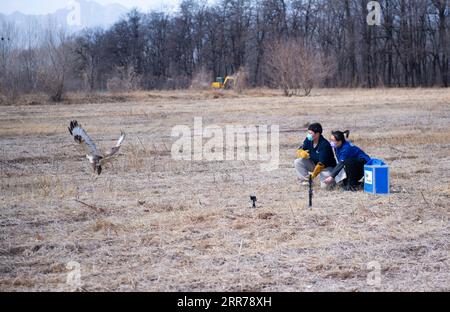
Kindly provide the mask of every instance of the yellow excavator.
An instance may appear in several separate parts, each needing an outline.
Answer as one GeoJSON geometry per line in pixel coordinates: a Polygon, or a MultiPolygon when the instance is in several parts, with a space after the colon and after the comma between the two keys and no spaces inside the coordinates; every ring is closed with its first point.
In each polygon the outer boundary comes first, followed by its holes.
{"type": "Polygon", "coordinates": [[[235,78],[232,76],[226,76],[225,78],[223,77],[216,77],[216,81],[212,82],[211,86],[215,89],[231,89],[234,87],[235,83],[235,78]]]}

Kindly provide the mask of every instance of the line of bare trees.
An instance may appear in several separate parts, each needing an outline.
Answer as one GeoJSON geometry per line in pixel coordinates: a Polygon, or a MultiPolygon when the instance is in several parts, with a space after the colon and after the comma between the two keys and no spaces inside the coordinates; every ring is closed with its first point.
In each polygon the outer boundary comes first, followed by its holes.
{"type": "Polygon", "coordinates": [[[287,95],[303,88],[306,94],[314,84],[332,87],[368,87],[387,86],[391,87],[442,86],[449,87],[449,0],[380,0],[382,15],[381,26],[369,26],[366,21],[368,0],[221,0],[210,6],[203,0],[183,0],[176,15],[159,12],[142,13],[134,9],[108,29],[88,29],[71,36],[55,28],[48,28],[46,32],[36,35],[31,25],[29,34],[16,34],[12,24],[0,23],[0,93],[47,90],[57,102],[66,90],[147,89],[187,88],[197,73],[208,73],[210,78],[232,74],[245,67],[250,86],[272,86],[284,88],[287,95]],[[293,69],[288,80],[283,72],[282,66],[287,70],[293,69]],[[296,86],[291,88],[281,84],[283,79],[296,86]]]}

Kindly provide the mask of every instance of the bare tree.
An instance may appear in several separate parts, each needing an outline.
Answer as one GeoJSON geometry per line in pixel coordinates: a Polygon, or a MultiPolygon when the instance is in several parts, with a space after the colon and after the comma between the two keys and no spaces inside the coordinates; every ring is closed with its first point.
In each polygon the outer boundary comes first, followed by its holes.
{"type": "Polygon", "coordinates": [[[66,80],[70,71],[73,58],[71,42],[69,40],[66,30],[63,28],[57,27],[50,21],[46,30],[45,41],[43,47],[40,51],[40,57],[41,61],[38,75],[41,87],[45,91],[49,94],[51,100],[55,102],[59,102],[63,99],[65,88],[66,80]]]}
{"type": "Polygon", "coordinates": [[[103,53],[102,49],[103,47],[101,42],[103,35],[103,29],[86,29],[76,38],[74,46],[74,53],[76,58],[78,69],[82,77],[84,88],[91,92],[94,91],[98,83],[100,77],[101,64],[103,53]]]}
{"type": "Polygon", "coordinates": [[[321,53],[310,47],[299,40],[290,39],[288,40],[279,40],[272,43],[269,48],[269,51],[266,57],[267,69],[267,75],[273,85],[282,88],[286,96],[299,95],[309,95],[313,87],[318,85],[330,74],[330,67],[326,63],[321,53]]]}

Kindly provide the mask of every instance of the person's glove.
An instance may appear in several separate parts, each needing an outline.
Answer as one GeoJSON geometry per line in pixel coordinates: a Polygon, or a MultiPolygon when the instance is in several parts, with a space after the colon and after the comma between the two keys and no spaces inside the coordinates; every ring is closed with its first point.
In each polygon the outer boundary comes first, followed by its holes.
{"type": "Polygon", "coordinates": [[[311,175],[312,179],[313,179],[319,175],[319,173],[326,167],[321,163],[319,161],[315,167],[313,173],[311,175]]]}
{"type": "Polygon", "coordinates": [[[296,157],[299,158],[303,158],[308,159],[309,157],[309,153],[306,151],[302,149],[298,149],[297,152],[296,157]]]}

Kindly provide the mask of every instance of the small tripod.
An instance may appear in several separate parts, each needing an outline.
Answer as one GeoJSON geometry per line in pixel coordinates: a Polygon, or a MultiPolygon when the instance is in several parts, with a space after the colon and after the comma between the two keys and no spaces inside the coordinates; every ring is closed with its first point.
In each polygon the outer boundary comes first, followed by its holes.
{"type": "Polygon", "coordinates": [[[313,194],[312,181],[312,177],[313,176],[309,175],[309,182],[308,180],[309,188],[309,207],[312,208],[312,200],[313,194]]]}
{"type": "Polygon", "coordinates": [[[250,198],[250,199],[252,202],[252,207],[255,208],[256,208],[256,203],[257,199],[255,195],[251,195],[250,198]]]}

